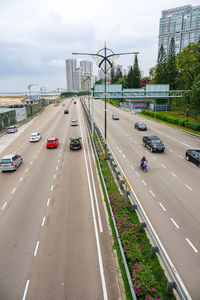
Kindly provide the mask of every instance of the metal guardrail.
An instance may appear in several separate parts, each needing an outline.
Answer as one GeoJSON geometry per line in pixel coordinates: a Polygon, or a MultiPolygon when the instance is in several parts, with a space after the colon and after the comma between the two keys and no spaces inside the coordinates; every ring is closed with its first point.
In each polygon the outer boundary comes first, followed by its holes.
{"type": "MultiPolygon", "coordinates": [[[[121,189],[123,189],[125,194],[130,200],[132,204],[132,209],[137,211],[138,216],[140,221],[140,228],[145,228],[149,235],[151,239],[153,244],[150,255],[154,256],[156,252],[159,257],[164,265],[171,281],[167,283],[166,291],[169,292],[175,289],[177,293],[181,300],[191,299],[190,295],[188,294],[187,290],[185,291],[186,297],[185,297],[179,284],[174,275],[175,272],[177,277],[181,280],[176,270],[166,252],[164,248],[159,240],[157,235],[153,228],[140,203],[136,195],[132,189],[124,173],[109,146],[107,144],[108,155],[108,159],[121,189]]],[[[114,216],[112,212],[112,209],[109,205],[112,218],[118,241],[122,255],[124,263],[127,267],[126,271],[130,287],[132,293],[133,299],[137,299],[135,295],[132,282],[130,278],[130,274],[128,268],[118,232],[116,226],[114,216]]],[[[96,149],[93,139],[92,140],[93,145],[99,166],[103,183],[107,198],[109,200],[107,189],[104,178],[101,168],[96,149]]],[[[87,120],[88,127],[91,135],[91,123],[86,105],[82,102],[85,113],[87,120]]],[[[104,139],[103,135],[100,130],[95,124],[94,128],[103,147],[104,145],[104,139]]]]}

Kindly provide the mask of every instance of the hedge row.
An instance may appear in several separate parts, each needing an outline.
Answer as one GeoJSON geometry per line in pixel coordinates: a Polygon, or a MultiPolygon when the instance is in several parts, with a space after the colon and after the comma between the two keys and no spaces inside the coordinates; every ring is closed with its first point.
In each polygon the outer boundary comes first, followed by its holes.
{"type": "MultiPolygon", "coordinates": [[[[156,112],[156,118],[175,124],[181,125],[194,130],[200,131],[200,122],[190,122],[186,120],[188,119],[182,119],[171,115],[165,114],[164,114],[161,112],[156,112]]],[[[155,116],[155,112],[154,111],[144,110],[143,109],[143,113],[147,115],[149,115],[153,117],[155,116]]]]}

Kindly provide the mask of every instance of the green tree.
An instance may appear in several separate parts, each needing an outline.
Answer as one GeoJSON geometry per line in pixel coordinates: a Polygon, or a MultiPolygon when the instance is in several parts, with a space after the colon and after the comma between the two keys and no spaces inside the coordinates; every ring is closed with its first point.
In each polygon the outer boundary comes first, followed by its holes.
{"type": "Polygon", "coordinates": [[[165,84],[169,83],[167,81],[166,71],[167,69],[166,56],[163,45],[161,45],[158,55],[157,64],[155,70],[155,83],[158,84],[165,84]]]}
{"type": "Polygon", "coordinates": [[[141,74],[138,64],[138,59],[136,54],[135,56],[133,68],[133,83],[132,81],[133,86],[131,87],[136,88],[140,88],[140,84],[141,74]]]}
{"type": "Polygon", "coordinates": [[[111,69],[111,74],[110,72],[111,78],[111,84],[114,84],[115,82],[115,72],[113,66],[111,69]]]}
{"type": "Polygon", "coordinates": [[[188,90],[192,88],[193,83],[195,79],[200,73],[200,40],[196,43],[191,43],[187,46],[178,54],[177,59],[177,65],[179,73],[178,83],[179,85],[179,89],[184,89],[188,90]]]}
{"type": "Polygon", "coordinates": [[[195,79],[193,84],[190,96],[192,104],[192,107],[196,113],[196,115],[199,115],[200,113],[200,73],[195,79]]]}
{"type": "Polygon", "coordinates": [[[119,79],[120,78],[122,78],[122,73],[120,69],[121,68],[117,68],[115,76],[116,83],[119,79]]]}
{"type": "Polygon", "coordinates": [[[131,67],[126,78],[124,86],[126,87],[124,88],[133,88],[133,68],[131,67]]]}
{"type": "Polygon", "coordinates": [[[178,72],[176,64],[176,60],[175,43],[174,38],[173,36],[170,42],[170,45],[167,59],[166,64],[166,73],[167,83],[169,83],[171,89],[173,90],[177,88],[177,76],[178,72]]]}

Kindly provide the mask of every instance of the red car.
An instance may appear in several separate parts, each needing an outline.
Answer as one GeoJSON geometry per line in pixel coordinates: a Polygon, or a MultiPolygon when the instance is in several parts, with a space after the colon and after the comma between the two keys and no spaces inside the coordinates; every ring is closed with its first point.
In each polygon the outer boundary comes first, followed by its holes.
{"type": "Polygon", "coordinates": [[[59,139],[57,138],[48,138],[47,140],[46,147],[47,149],[52,148],[57,148],[59,143],[59,139]]]}

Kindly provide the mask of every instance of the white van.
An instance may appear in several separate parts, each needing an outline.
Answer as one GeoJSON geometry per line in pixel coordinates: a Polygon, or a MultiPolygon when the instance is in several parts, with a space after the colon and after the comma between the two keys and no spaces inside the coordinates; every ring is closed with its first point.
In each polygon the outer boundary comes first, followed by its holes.
{"type": "Polygon", "coordinates": [[[1,171],[9,171],[16,170],[18,166],[22,163],[23,160],[21,156],[16,154],[8,154],[10,155],[6,155],[1,159],[0,163],[0,167],[1,171]]]}

